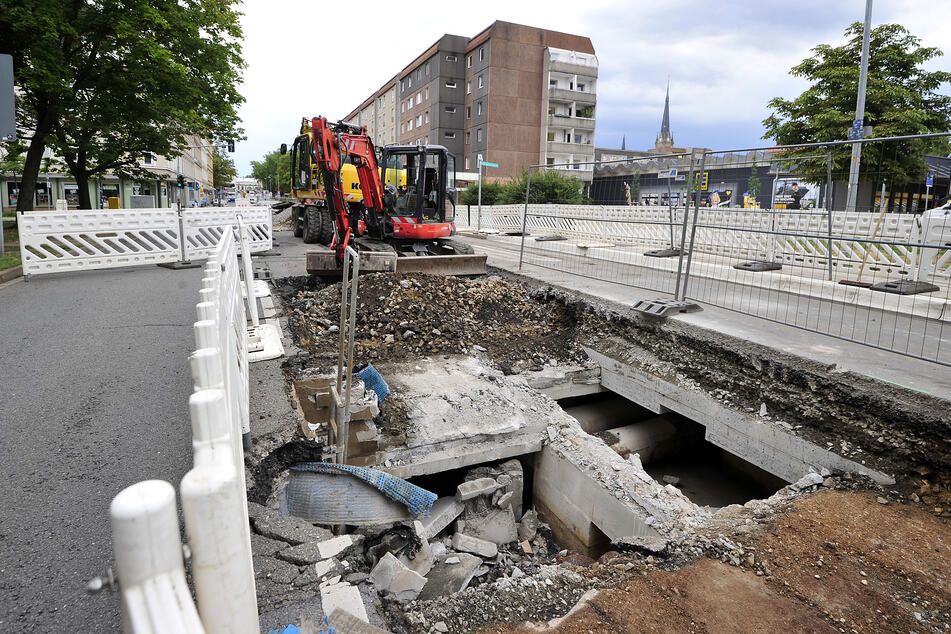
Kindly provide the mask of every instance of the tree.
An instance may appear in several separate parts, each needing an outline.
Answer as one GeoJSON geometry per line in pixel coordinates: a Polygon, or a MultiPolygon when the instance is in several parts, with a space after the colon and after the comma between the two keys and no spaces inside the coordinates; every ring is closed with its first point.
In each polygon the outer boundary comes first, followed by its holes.
{"type": "MultiPolygon", "coordinates": [[[[553,203],[562,204],[586,204],[591,201],[584,193],[584,185],[580,179],[563,174],[557,170],[543,170],[532,175],[528,202],[535,204],[553,203]]],[[[506,184],[498,200],[498,204],[512,204],[525,203],[528,172],[524,171],[519,177],[506,184]]]]}
{"type": "Polygon", "coordinates": [[[751,167],[751,174],[748,180],[747,188],[750,198],[756,199],[761,189],[761,184],[757,174],[758,165],[755,159],[753,159],[751,167]]]}
{"type": "MultiPolygon", "coordinates": [[[[951,73],[943,71],[926,71],[921,67],[925,62],[944,55],[940,49],[920,46],[920,40],[899,24],[886,24],[871,29],[866,108],[866,123],[875,127],[875,136],[893,136],[948,131],[951,126],[951,97],[936,92],[942,84],[951,81],[951,73]]],[[[791,75],[809,80],[813,84],[796,99],[773,98],[768,104],[773,113],[763,121],[766,130],[765,139],[773,139],[781,145],[844,139],[854,117],[858,84],[863,24],[855,23],[846,29],[847,43],[837,47],[821,44],[812,49],[813,55],[791,69],[791,75]]],[[[918,178],[924,169],[922,155],[928,153],[947,154],[951,147],[946,138],[895,142],[863,145],[861,180],[868,181],[884,174],[892,184],[900,185],[918,178]]],[[[796,170],[805,181],[826,182],[826,159],[818,159],[804,159],[794,162],[796,170]]],[[[832,149],[833,171],[837,173],[847,172],[850,161],[851,146],[843,145],[832,149]]],[[[814,147],[788,152],[784,156],[792,157],[819,154],[814,147]]]]}
{"type": "Polygon", "coordinates": [[[224,187],[233,181],[236,175],[236,171],[233,160],[223,155],[219,148],[215,147],[212,154],[213,162],[213,185],[215,188],[224,187]]]}
{"type": "MultiPolygon", "coordinates": [[[[498,182],[492,182],[484,181],[482,184],[482,192],[481,199],[483,205],[492,205],[497,204],[505,185],[498,182]]],[[[478,183],[471,183],[460,195],[460,203],[468,205],[477,205],[479,200],[478,191],[478,183]]]]}
{"type": "Polygon", "coordinates": [[[261,181],[265,187],[274,191],[279,190],[287,193],[290,189],[290,154],[282,154],[275,150],[264,155],[261,161],[251,161],[252,172],[250,176],[261,181]]]}
{"type": "Polygon", "coordinates": [[[239,14],[228,0],[131,0],[104,3],[22,0],[0,12],[0,47],[14,56],[16,82],[22,93],[18,111],[25,128],[33,131],[25,162],[19,210],[32,209],[33,190],[45,146],[52,145],[63,158],[79,187],[80,207],[89,207],[88,179],[107,172],[134,177],[152,177],[137,164],[145,153],[172,156],[188,148],[190,134],[203,139],[240,137],[236,107],[243,100],[236,88],[241,67],[239,14]]]}
{"type": "Polygon", "coordinates": [[[630,189],[632,203],[636,205],[640,204],[640,172],[636,170],[633,176],[631,184],[630,183],[631,191],[630,189]]]}

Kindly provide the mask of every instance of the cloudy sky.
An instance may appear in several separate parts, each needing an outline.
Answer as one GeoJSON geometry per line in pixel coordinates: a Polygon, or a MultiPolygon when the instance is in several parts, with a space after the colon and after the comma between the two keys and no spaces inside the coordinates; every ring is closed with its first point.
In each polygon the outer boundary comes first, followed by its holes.
{"type": "MultiPolygon", "coordinates": [[[[234,156],[239,175],[250,172],[250,162],[294,138],[303,116],[323,115],[335,120],[343,117],[444,33],[473,36],[497,19],[590,36],[600,61],[596,145],[617,148],[625,135],[628,149],[652,148],[660,123],[666,78],[671,77],[671,129],[677,145],[721,148],[760,145],[767,101],[775,96],[795,97],[806,84],[788,75],[788,69],[809,55],[809,49],[819,43],[841,44],[846,25],[864,19],[865,0],[716,0],[577,0],[569,3],[546,0],[512,0],[380,2],[330,2],[318,0],[244,0],[245,69],[241,115],[248,140],[239,143],[234,156]]],[[[951,21],[948,14],[949,0],[875,0],[872,25],[897,21],[923,39],[923,45],[945,48],[946,56],[928,65],[933,69],[951,69],[951,21]]]]}

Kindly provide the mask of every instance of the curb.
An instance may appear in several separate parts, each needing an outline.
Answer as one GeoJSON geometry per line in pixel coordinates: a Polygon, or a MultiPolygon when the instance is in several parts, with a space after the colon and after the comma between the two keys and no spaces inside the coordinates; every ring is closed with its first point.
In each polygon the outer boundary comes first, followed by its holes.
{"type": "Polygon", "coordinates": [[[0,272],[0,284],[1,284],[23,275],[23,270],[22,265],[1,271],[0,272]]]}

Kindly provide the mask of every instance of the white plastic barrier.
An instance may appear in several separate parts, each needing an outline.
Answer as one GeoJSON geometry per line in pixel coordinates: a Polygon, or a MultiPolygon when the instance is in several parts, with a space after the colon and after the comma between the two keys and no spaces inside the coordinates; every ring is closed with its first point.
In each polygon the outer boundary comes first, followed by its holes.
{"type": "Polygon", "coordinates": [[[185,577],[174,488],[167,482],[155,480],[136,483],[122,491],[113,499],[110,508],[114,548],[118,576],[121,584],[121,612],[124,631],[140,634],[162,634],[167,632],[200,633],[205,631],[196,611],[185,577]]]}
{"type": "Polygon", "coordinates": [[[179,260],[180,248],[179,224],[176,210],[169,209],[149,209],[151,210],[118,211],[20,212],[17,217],[23,272],[28,275],[77,270],[99,269],[137,265],[173,262],[179,260]]]}
{"type": "Polygon", "coordinates": [[[137,265],[171,263],[181,260],[183,244],[185,260],[208,258],[212,254],[227,228],[237,229],[237,217],[243,216],[249,230],[249,247],[252,254],[266,251],[272,247],[272,213],[269,207],[229,208],[208,207],[184,209],[180,220],[176,210],[168,208],[128,210],[82,210],[18,213],[18,222],[21,258],[25,276],[66,271],[100,269],[137,265]]]}
{"type": "Polygon", "coordinates": [[[173,489],[165,482],[162,491],[144,482],[129,488],[136,495],[123,493],[114,500],[113,508],[123,510],[120,523],[114,510],[114,549],[119,563],[125,632],[181,632],[250,633],[258,631],[257,603],[248,520],[242,436],[249,432],[248,392],[249,332],[242,294],[237,241],[233,231],[223,231],[206,264],[194,328],[197,349],[189,358],[195,391],[189,401],[193,437],[194,467],[183,477],[180,488],[198,609],[193,604],[181,571],[181,554],[173,489]],[[164,514],[160,532],[145,531],[154,523],[152,507],[160,507],[163,514],[172,513],[170,524],[164,514]],[[160,592],[147,591],[153,587],[161,588],[160,592]]]}

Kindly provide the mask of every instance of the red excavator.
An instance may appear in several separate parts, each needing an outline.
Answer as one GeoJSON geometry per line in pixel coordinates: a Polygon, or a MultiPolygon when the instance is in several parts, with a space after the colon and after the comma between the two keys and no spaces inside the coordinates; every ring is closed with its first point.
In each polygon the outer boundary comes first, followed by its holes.
{"type": "MultiPolygon", "coordinates": [[[[454,160],[445,147],[436,145],[385,146],[377,153],[365,128],[341,122],[331,124],[325,117],[316,117],[309,121],[305,120],[293,147],[291,160],[292,184],[301,212],[293,216],[320,227],[321,242],[329,243],[330,250],[313,250],[307,252],[307,271],[319,275],[338,275],[342,267],[344,251],[349,244],[360,251],[360,271],[428,272],[460,275],[485,273],[486,255],[475,255],[470,245],[451,238],[455,233],[455,177],[454,160]],[[362,201],[356,202],[352,193],[344,191],[341,170],[347,162],[356,169],[362,201]]],[[[287,152],[286,144],[281,146],[282,154],[287,152]]]]}

